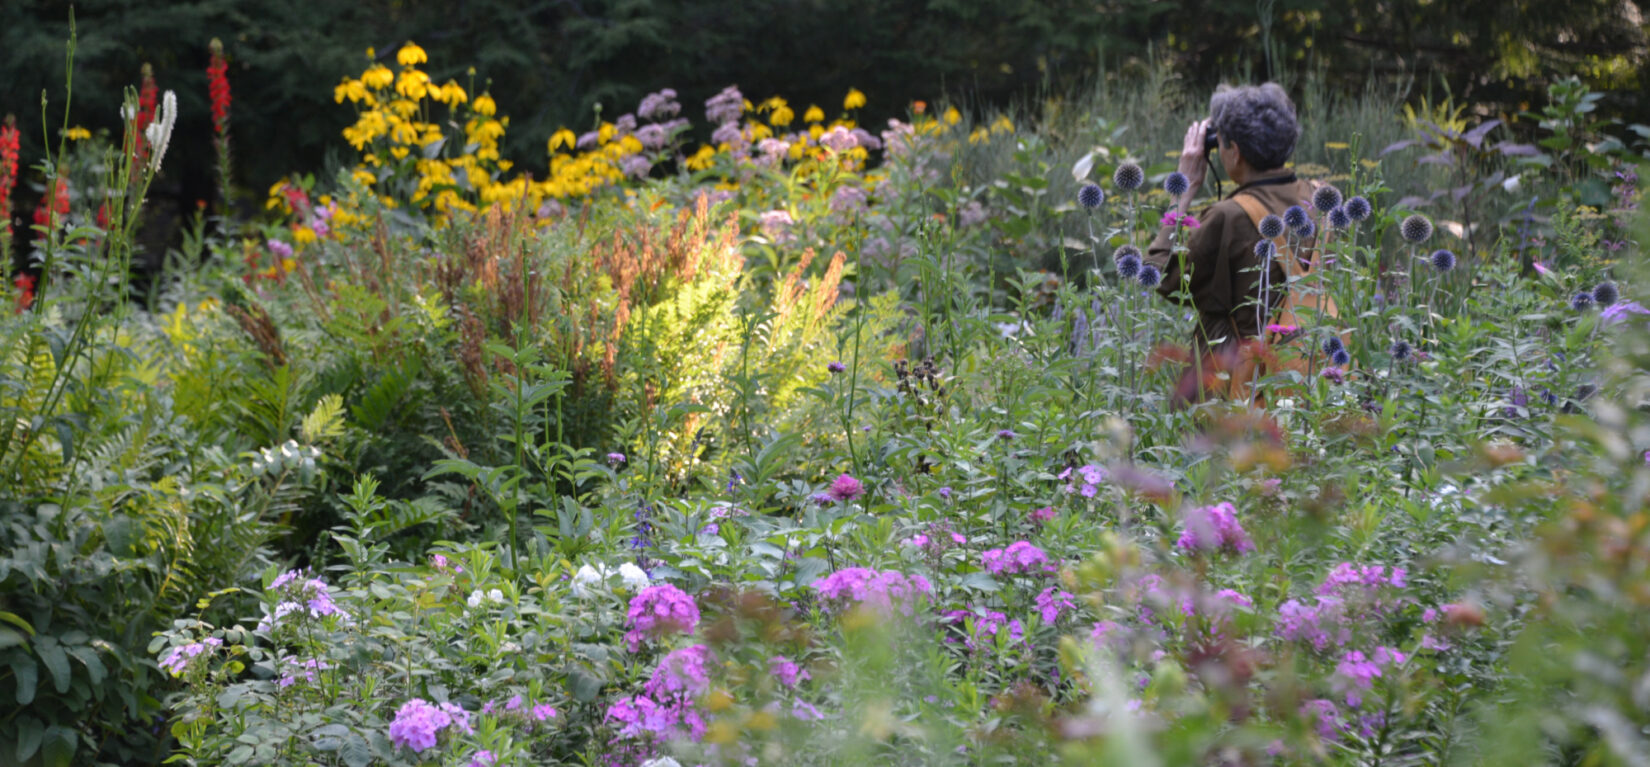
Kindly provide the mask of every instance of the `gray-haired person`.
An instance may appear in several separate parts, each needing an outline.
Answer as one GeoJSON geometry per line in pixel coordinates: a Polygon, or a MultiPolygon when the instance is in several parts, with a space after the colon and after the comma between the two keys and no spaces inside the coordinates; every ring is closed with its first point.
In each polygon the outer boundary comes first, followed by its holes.
{"type": "Polygon", "coordinates": [[[1292,156],[1300,132],[1294,105],[1280,86],[1270,82],[1261,86],[1219,87],[1210,100],[1210,118],[1193,122],[1186,131],[1178,169],[1188,180],[1187,189],[1176,197],[1172,213],[1187,214],[1206,174],[1205,136],[1216,134],[1219,163],[1237,188],[1196,216],[1200,226],[1183,231],[1179,238],[1189,247],[1183,262],[1191,281],[1182,295],[1182,259],[1171,252],[1172,224],[1164,224],[1148,249],[1145,261],[1159,268],[1164,276],[1157,289],[1161,296],[1191,305],[1200,319],[1194,340],[1198,354],[1217,359],[1231,356],[1242,341],[1258,337],[1283,296],[1288,277],[1277,259],[1271,259],[1266,312],[1255,311],[1261,276],[1256,248],[1262,237],[1258,228],[1262,215],[1280,214],[1293,205],[1307,205],[1314,187],[1285,166],[1292,156]]]}

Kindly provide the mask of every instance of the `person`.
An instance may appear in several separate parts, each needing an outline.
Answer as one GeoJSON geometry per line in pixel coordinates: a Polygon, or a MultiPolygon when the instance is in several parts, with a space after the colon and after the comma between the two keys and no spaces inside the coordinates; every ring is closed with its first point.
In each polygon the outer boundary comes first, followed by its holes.
{"type": "Polygon", "coordinates": [[[1287,274],[1278,259],[1271,260],[1264,316],[1256,312],[1261,277],[1256,247],[1261,238],[1257,217],[1245,208],[1244,196],[1259,204],[1255,210],[1280,215],[1292,205],[1308,205],[1314,188],[1287,167],[1300,133],[1295,107],[1282,88],[1273,82],[1257,86],[1219,87],[1210,99],[1210,118],[1193,122],[1186,131],[1178,168],[1190,183],[1174,203],[1143,259],[1158,268],[1163,277],[1156,290],[1164,298],[1188,305],[1195,310],[1194,353],[1214,367],[1231,367],[1239,348],[1246,340],[1258,338],[1287,291],[1287,274]],[[1218,161],[1237,189],[1195,216],[1197,228],[1169,221],[1189,213],[1193,199],[1200,192],[1207,171],[1205,139],[1211,130],[1217,135],[1218,161]],[[1172,241],[1176,228],[1187,250],[1183,257],[1173,252],[1172,241]]]}

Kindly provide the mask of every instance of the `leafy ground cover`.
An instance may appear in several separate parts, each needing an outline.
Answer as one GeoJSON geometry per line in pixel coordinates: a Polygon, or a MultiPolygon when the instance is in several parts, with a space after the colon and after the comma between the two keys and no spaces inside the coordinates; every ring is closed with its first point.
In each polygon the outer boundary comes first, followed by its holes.
{"type": "MultiPolygon", "coordinates": [[[[0,754],[27,764],[676,764],[1053,763],[1182,764],[1639,763],[1646,758],[1650,422],[1644,414],[1650,344],[1635,258],[1646,235],[1630,132],[1588,122],[1597,95],[1563,82],[1540,111],[1509,123],[1445,103],[1408,111],[1374,93],[1348,100],[1299,86],[1304,135],[1296,170],[1334,186],[1290,226],[1329,231],[1325,270],[1302,288],[1334,297],[1341,317],[1303,316],[1312,376],[1281,372],[1256,382],[1264,402],[1175,403],[1193,321],[1125,257],[1160,225],[1178,130],[1202,101],[1159,81],[1012,114],[974,114],[937,100],[884,127],[857,124],[863,92],[826,106],[749,98],[733,86],[699,107],[661,89],[615,120],[546,136],[547,162],[499,155],[511,105],[472,83],[430,81],[424,51],[411,44],[335,86],[337,108],[355,110],[337,174],[294,175],[269,190],[264,220],[231,224],[204,205],[166,275],[145,287],[128,279],[145,190],[174,142],[212,141],[228,184],[232,107],[220,48],[213,48],[213,136],[172,135],[177,101],[149,75],[130,94],[124,135],[91,137],[65,119],[40,173],[38,225],[2,241],[29,265],[8,275],[0,328],[0,657],[0,754]],[[690,141],[693,124],[714,127],[711,145],[690,141]]],[[[12,153],[0,165],[0,200],[21,176],[12,153]]]]}

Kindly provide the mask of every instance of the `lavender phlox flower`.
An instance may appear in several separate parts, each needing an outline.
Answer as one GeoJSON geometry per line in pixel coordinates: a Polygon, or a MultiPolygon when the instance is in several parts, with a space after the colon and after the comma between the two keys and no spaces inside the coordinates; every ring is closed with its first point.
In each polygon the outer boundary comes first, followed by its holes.
{"type": "MultiPolygon", "coordinates": [[[[1023,622],[1018,619],[1011,619],[1002,612],[991,610],[978,611],[972,610],[949,610],[940,615],[942,622],[962,630],[964,634],[962,641],[969,650],[979,650],[988,638],[994,637],[1006,628],[1011,642],[1020,642],[1024,640],[1025,634],[1023,622]],[[968,631],[970,621],[972,624],[972,631],[968,631]]],[[[948,641],[957,641],[954,637],[948,641]]]]}
{"type": "Polygon", "coordinates": [[[350,623],[349,616],[334,602],[329,586],[322,579],[308,577],[307,571],[291,570],[277,577],[270,585],[268,593],[280,594],[280,598],[273,613],[264,606],[265,614],[258,627],[259,631],[267,632],[272,630],[288,615],[295,613],[306,614],[313,620],[335,615],[342,623],[350,623]]]}
{"type": "Polygon", "coordinates": [[[669,133],[662,124],[649,124],[639,128],[634,135],[644,148],[651,151],[657,151],[663,148],[669,139],[669,133]]]}
{"type": "Polygon", "coordinates": [[[745,110],[744,104],[745,100],[738,88],[730,85],[716,95],[705,101],[707,119],[712,123],[720,125],[738,121],[745,110]]]}
{"type": "Polygon", "coordinates": [[[646,177],[651,170],[652,164],[648,158],[639,154],[632,154],[621,158],[618,163],[620,171],[630,178],[640,179],[646,177]]]}
{"type": "Polygon", "coordinates": [[[655,121],[668,119],[676,116],[680,110],[680,105],[676,103],[677,93],[674,89],[666,88],[657,92],[646,95],[639,104],[636,114],[643,119],[655,121]]]}
{"type": "Polygon", "coordinates": [[[643,687],[644,693],[656,701],[689,700],[699,697],[708,691],[710,684],[709,669],[714,661],[711,649],[702,643],[671,651],[661,659],[648,682],[643,687]]]}
{"type": "Polygon", "coordinates": [[[451,713],[420,698],[413,698],[404,703],[397,711],[394,719],[389,727],[389,736],[394,746],[411,748],[416,754],[436,746],[438,734],[453,722],[451,713]]]}
{"type": "Polygon", "coordinates": [[[795,687],[800,681],[810,679],[811,675],[797,664],[783,655],[776,655],[769,659],[769,673],[785,687],[795,687]]]}
{"type": "Polygon", "coordinates": [[[215,637],[209,637],[199,642],[194,642],[172,647],[167,654],[157,665],[168,671],[174,676],[179,676],[193,659],[207,652],[208,648],[222,647],[222,640],[215,637]]]}
{"type": "Polygon", "coordinates": [[[747,143],[743,132],[738,122],[730,122],[719,125],[712,133],[712,142],[718,145],[726,145],[737,148],[743,148],[747,143]]]}
{"type": "Polygon", "coordinates": [[[1068,493],[1079,493],[1086,498],[1092,498],[1097,494],[1100,484],[1105,481],[1108,472],[1102,467],[1095,464],[1087,464],[1076,468],[1068,467],[1055,477],[1059,479],[1068,480],[1068,484],[1063,489],[1068,493]],[[1069,481],[1074,471],[1078,476],[1078,481],[1069,481]]]}
{"type": "Polygon", "coordinates": [[[856,127],[850,131],[854,138],[858,147],[868,150],[874,150],[882,148],[883,142],[866,129],[856,127]]]}
{"type": "Polygon", "coordinates": [[[300,681],[312,684],[317,683],[317,671],[329,669],[333,667],[325,661],[317,658],[301,662],[292,657],[285,657],[280,660],[281,673],[276,682],[276,686],[283,689],[291,686],[300,681]]]}
{"type": "Polygon", "coordinates": [[[1043,625],[1054,625],[1063,613],[1077,609],[1072,594],[1054,586],[1049,586],[1040,592],[1035,599],[1035,603],[1042,621],[1043,625]]]}
{"type": "Polygon", "coordinates": [[[848,129],[841,125],[833,127],[822,134],[818,140],[821,145],[834,152],[839,153],[845,152],[858,146],[858,138],[848,129]]]}

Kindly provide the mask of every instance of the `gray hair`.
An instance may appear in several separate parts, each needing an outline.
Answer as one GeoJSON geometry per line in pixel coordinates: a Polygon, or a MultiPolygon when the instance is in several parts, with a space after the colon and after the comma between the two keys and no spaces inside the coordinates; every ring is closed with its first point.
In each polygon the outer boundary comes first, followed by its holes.
{"type": "Polygon", "coordinates": [[[1269,82],[1259,86],[1233,87],[1221,84],[1210,99],[1211,129],[1217,131],[1222,141],[1237,144],[1243,156],[1256,171],[1267,171],[1283,166],[1292,156],[1300,131],[1294,106],[1284,90],[1275,83],[1269,82]]]}

